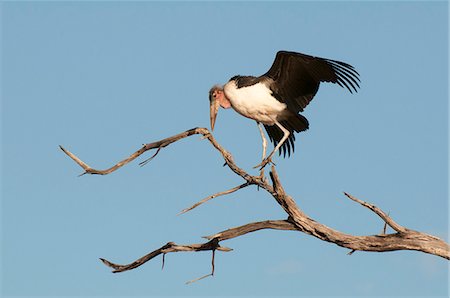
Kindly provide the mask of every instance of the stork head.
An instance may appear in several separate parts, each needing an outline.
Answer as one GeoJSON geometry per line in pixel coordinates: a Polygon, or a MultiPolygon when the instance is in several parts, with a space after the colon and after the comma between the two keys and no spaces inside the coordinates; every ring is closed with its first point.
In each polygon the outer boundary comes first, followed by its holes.
{"type": "Polygon", "coordinates": [[[222,86],[216,85],[211,88],[209,92],[210,108],[210,113],[211,129],[214,130],[214,126],[216,118],[219,108],[219,106],[226,109],[231,107],[231,103],[230,102],[226,97],[222,86]]]}

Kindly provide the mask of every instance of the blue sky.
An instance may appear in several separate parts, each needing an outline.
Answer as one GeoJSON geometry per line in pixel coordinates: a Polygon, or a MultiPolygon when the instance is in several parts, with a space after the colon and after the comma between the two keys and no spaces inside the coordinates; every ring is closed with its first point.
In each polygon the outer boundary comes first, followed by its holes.
{"type": "MultiPolygon", "coordinates": [[[[296,232],[261,231],[222,243],[235,251],[216,255],[216,276],[187,286],[184,282],[210,272],[210,253],[168,254],[163,272],[160,257],[131,272],[112,274],[97,258],[102,257],[125,264],[168,242],[198,243],[202,236],[254,221],[286,218],[272,197],[252,187],[214,200],[180,217],[176,213],[206,196],[242,183],[241,179],[222,166],[222,158],[205,142],[194,136],[164,149],[149,165],[140,168],[137,161],[108,176],[77,176],[82,170],[58,149],[60,143],[93,167],[104,168],[129,155],[142,145],[194,127],[209,125],[208,89],[214,84],[226,82],[234,74],[263,74],[270,66],[277,50],[291,50],[347,62],[357,67],[362,81],[360,93],[352,95],[335,85],[323,85],[304,113],[310,123],[310,130],[297,136],[296,153],[289,159],[275,158],[284,187],[310,217],[341,231],[358,235],[378,234],[384,225],[374,214],[344,197],[343,190],[379,206],[404,226],[448,239],[448,2],[351,2],[1,2],[1,6],[2,232],[2,296],[209,296],[213,295],[378,296],[448,296],[448,260],[417,252],[355,253],[348,257],[347,250],[296,232]]],[[[220,110],[214,135],[242,167],[255,174],[252,166],[259,163],[261,144],[256,124],[232,111],[220,110]]]]}

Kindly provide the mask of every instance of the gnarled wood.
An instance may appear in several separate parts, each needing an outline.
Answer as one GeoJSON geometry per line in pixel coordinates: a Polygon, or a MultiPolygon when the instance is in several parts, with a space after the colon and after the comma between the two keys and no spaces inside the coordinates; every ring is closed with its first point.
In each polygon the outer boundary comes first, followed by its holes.
{"type": "MultiPolygon", "coordinates": [[[[231,155],[217,142],[208,129],[204,128],[194,128],[184,132],[156,142],[146,144],[127,158],[119,162],[108,169],[100,170],[92,168],[82,161],[75,155],[61,146],[62,150],[79,165],[85,170],[84,174],[96,174],[105,175],[113,172],[151,149],[157,149],[155,154],[143,163],[150,161],[163,148],[177,141],[193,135],[203,135],[222,156],[230,169],[245,180],[243,184],[226,191],[212,195],[182,211],[184,213],[215,197],[228,194],[251,185],[256,185],[270,193],[287,214],[287,220],[271,220],[251,223],[223,231],[214,235],[205,237],[209,241],[205,243],[186,245],[180,245],[170,242],[158,249],[127,265],[120,265],[101,259],[105,265],[113,268],[115,272],[121,272],[133,269],[161,254],[184,251],[202,251],[209,250],[213,251],[213,258],[215,250],[228,251],[232,249],[219,246],[219,242],[263,229],[294,230],[302,232],[323,240],[351,250],[349,254],[358,251],[382,252],[398,250],[414,250],[438,256],[450,260],[450,246],[440,238],[406,228],[397,223],[387,214],[379,208],[344,192],[347,197],[372,211],[377,215],[389,226],[393,229],[396,233],[364,236],[350,235],[330,228],[310,218],[299,208],[291,196],[286,193],[273,165],[270,172],[271,184],[262,176],[252,176],[236,165],[231,155]]],[[[213,272],[203,277],[212,276],[214,272],[214,258],[212,259],[213,272]]]]}

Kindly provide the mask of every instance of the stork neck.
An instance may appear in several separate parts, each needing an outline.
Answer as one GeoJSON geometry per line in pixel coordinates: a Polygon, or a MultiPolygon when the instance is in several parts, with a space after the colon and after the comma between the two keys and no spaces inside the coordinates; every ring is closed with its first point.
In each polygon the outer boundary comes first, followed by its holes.
{"type": "Polygon", "coordinates": [[[219,97],[219,102],[222,108],[227,109],[231,108],[231,104],[230,100],[226,97],[224,93],[223,92],[221,97],[219,97]]]}

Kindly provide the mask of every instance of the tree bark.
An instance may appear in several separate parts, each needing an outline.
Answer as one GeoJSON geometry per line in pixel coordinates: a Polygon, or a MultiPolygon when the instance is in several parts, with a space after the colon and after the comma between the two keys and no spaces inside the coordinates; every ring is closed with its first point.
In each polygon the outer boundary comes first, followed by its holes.
{"type": "Polygon", "coordinates": [[[203,251],[208,250],[212,251],[212,272],[194,281],[214,275],[214,254],[216,250],[228,252],[232,249],[220,246],[220,242],[263,229],[288,230],[298,231],[315,237],[321,240],[349,249],[351,254],[356,251],[381,252],[400,250],[414,250],[438,256],[450,260],[450,245],[438,237],[406,228],[397,223],[387,214],[377,207],[352,196],[348,193],[344,193],[348,198],[371,210],[385,222],[385,226],[389,226],[396,232],[388,234],[361,236],[355,236],[338,231],[324,225],[312,219],[299,208],[291,196],[286,193],[279,178],[275,166],[271,166],[270,175],[271,184],[263,175],[257,176],[250,175],[235,163],[231,154],[218,143],[207,128],[194,128],[156,142],[146,144],[127,158],[104,170],[98,170],[90,167],[75,155],[61,146],[59,147],[85,171],[80,175],[89,174],[107,175],[115,171],[149,150],[156,149],[154,155],[140,164],[144,165],[150,161],[165,147],[177,141],[193,135],[202,135],[223,157],[227,166],[237,175],[243,179],[244,183],[231,189],[214,194],[205,198],[192,206],[181,211],[181,213],[187,212],[214,198],[234,192],[251,185],[256,185],[269,193],[287,214],[287,220],[270,220],[250,223],[223,231],[207,237],[208,242],[196,244],[180,245],[170,242],[129,264],[125,265],[119,265],[101,258],[104,264],[114,269],[114,272],[122,272],[136,268],[159,255],[163,254],[163,263],[165,253],[193,251],[203,251]]]}

